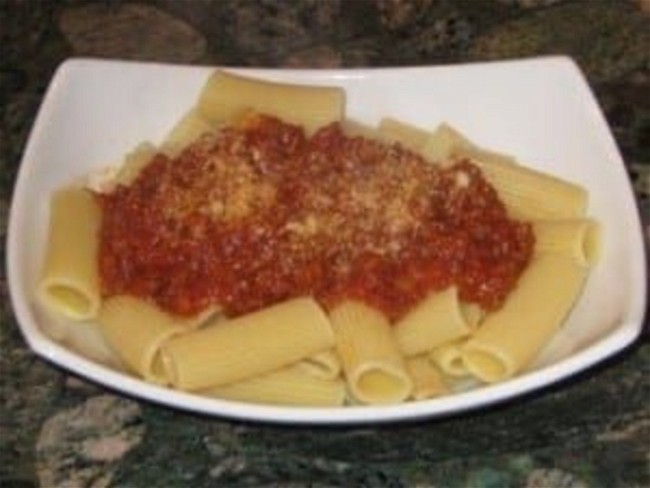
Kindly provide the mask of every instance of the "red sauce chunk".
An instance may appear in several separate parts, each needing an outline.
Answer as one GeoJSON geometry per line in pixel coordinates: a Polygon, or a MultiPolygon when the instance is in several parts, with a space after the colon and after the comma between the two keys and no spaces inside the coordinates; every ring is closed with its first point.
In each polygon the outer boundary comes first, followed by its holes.
{"type": "Polygon", "coordinates": [[[292,297],[311,295],[327,308],[344,299],[358,299],[383,311],[392,321],[399,318],[431,292],[457,285],[461,298],[491,311],[500,307],[531,258],[534,242],[531,224],[510,219],[498,195],[471,161],[457,159],[436,166],[400,145],[345,135],[338,124],[326,126],[308,138],[301,128],[268,116],[257,115],[199,138],[175,158],[158,153],[130,186],[117,186],[111,193],[98,194],[103,210],[99,259],[103,295],[129,294],[148,299],[174,314],[189,315],[218,304],[230,316],[246,313],[292,297]]]}

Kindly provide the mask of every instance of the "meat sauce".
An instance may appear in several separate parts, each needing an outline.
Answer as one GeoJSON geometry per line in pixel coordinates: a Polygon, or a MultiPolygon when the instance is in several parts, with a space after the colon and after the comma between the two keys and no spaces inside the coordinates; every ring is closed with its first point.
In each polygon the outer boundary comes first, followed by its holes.
{"type": "Polygon", "coordinates": [[[253,311],[292,297],[310,295],[329,308],[344,299],[358,299],[383,311],[394,322],[430,292],[456,285],[461,298],[491,311],[500,307],[531,258],[534,242],[531,224],[510,219],[494,188],[486,181],[478,167],[467,160],[451,160],[442,165],[433,164],[401,146],[361,137],[347,137],[338,124],[332,124],[307,137],[301,128],[268,116],[256,115],[201,137],[176,157],[157,154],[132,184],[97,196],[103,208],[99,261],[103,295],[128,294],[152,300],[168,312],[187,316],[218,304],[230,317],[253,311]]]}

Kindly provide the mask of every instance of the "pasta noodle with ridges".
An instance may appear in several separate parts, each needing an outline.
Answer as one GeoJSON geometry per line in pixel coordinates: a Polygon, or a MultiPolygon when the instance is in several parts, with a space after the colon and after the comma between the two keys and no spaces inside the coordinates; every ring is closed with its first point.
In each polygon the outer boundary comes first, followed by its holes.
{"type": "Polygon", "coordinates": [[[292,365],[282,369],[241,381],[200,391],[202,395],[211,396],[231,400],[267,404],[318,407],[339,407],[343,405],[346,393],[344,381],[340,378],[327,379],[315,376],[297,365],[292,365]]]}
{"type": "Polygon", "coordinates": [[[406,366],[413,383],[413,390],[411,395],[414,400],[422,400],[448,394],[449,390],[440,371],[429,359],[426,355],[412,356],[406,360],[406,366]]]}
{"type": "Polygon", "coordinates": [[[379,136],[384,139],[391,142],[397,142],[414,151],[420,152],[427,140],[431,136],[429,132],[424,130],[391,118],[384,118],[379,122],[378,132],[379,136]]]}
{"type": "Polygon", "coordinates": [[[450,377],[463,377],[468,375],[469,373],[462,359],[461,347],[464,341],[463,339],[438,346],[428,353],[429,359],[440,368],[440,370],[450,377]]]}
{"type": "Polygon", "coordinates": [[[177,154],[188,145],[202,135],[215,129],[218,124],[212,124],[203,117],[195,107],[183,116],[179,122],[174,126],[161,145],[161,149],[167,153],[173,155],[177,154]]]}
{"type": "Polygon", "coordinates": [[[481,326],[461,348],[463,361],[467,369],[474,375],[483,381],[491,383],[504,380],[516,374],[534,358],[562,324],[580,292],[587,274],[587,269],[577,264],[569,255],[547,253],[535,257],[521,277],[519,282],[502,308],[487,316],[481,326]]]}
{"type": "Polygon", "coordinates": [[[573,184],[546,174],[518,165],[496,164],[492,162],[484,163],[480,160],[475,160],[493,186],[497,189],[502,200],[513,216],[523,219],[560,219],[581,217],[585,215],[587,206],[587,195],[584,189],[573,184]]]}
{"type": "Polygon", "coordinates": [[[296,366],[314,377],[331,380],[340,376],[342,369],[339,358],[335,350],[332,349],[319,352],[298,362],[296,366]]]}
{"type": "Polygon", "coordinates": [[[482,314],[479,306],[461,302],[458,296],[458,291],[456,287],[450,287],[443,291],[432,293],[424,299],[404,317],[394,324],[395,338],[402,353],[408,356],[414,355],[428,351],[440,345],[469,335],[477,326],[482,314]]]}
{"type": "Polygon", "coordinates": [[[447,124],[441,124],[426,145],[448,148],[450,152],[447,156],[457,156],[469,158],[479,166],[490,183],[495,187],[509,212],[515,217],[523,219],[557,219],[581,217],[586,213],[588,196],[585,189],[577,185],[545,173],[517,164],[513,158],[479,148],[447,124]]]}
{"type": "Polygon", "coordinates": [[[174,387],[185,390],[194,390],[231,383],[262,374],[304,359],[334,346],[334,336],[327,316],[312,298],[302,297],[283,302],[264,309],[213,325],[209,324],[194,333],[174,338],[163,345],[161,355],[167,376],[174,387]]]}
{"type": "Polygon", "coordinates": [[[98,322],[108,344],[131,369],[149,381],[159,384],[170,384],[161,366],[159,355],[162,345],[172,337],[190,332],[203,322],[208,314],[202,314],[198,317],[184,318],[174,316],[141,299],[126,295],[105,298],[99,313],[98,322]]]}
{"type": "Polygon", "coordinates": [[[50,221],[47,244],[47,250],[37,291],[38,297],[48,307],[74,320],[84,320],[96,317],[101,303],[98,265],[99,229],[101,218],[101,211],[92,194],[85,189],[71,187],[59,190],[52,197],[50,204],[50,221]]]}
{"type": "Polygon", "coordinates": [[[344,301],[331,310],[330,317],[336,340],[336,347],[341,360],[346,378],[352,394],[362,403],[375,404],[399,403],[408,397],[412,388],[412,383],[405,368],[404,361],[399,351],[389,322],[380,312],[371,308],[360,302],[344,301]]]}
{"type": "Polygon", "coordinates": [[[533,222],[533,228],[536,238],[535,253],[563,253],[571,256],[580,265],[586,267],[594,265],[599,256],[602,243],[599,224],[591,219],[571,219],[567,220],[546,220],[533,222]]]}
{"type": "Polygon", "coordinates": [[[132,151],[126,155],[125,159],[113,181],[111,183],[114,185],[130,185],[156,154],[158,152],[157,148],[150,143],[145,142],[140,144],[132,151]]]}
{"type": "Polygon", "coordinates": [[[251,109],[257,112],[273,115],[289,122],[304,126],[309,133],[332,122],[338,122],[343,119],[345,95],[342,89],[335,87],[296,85],[254,79],[221,71],[217,71],[209,78],[200,95],[197,107],[202,116],[211,124],[230,120],[240,115],[243,111],[251,109]]]}
{"type": "Polygon", "coordinates": [[[374,139],[379,139],[381,136],[379,130],[376,128],[351,119],[345,119],[340,122],[342,131],[349,137],[362,137],[374,139]]]}

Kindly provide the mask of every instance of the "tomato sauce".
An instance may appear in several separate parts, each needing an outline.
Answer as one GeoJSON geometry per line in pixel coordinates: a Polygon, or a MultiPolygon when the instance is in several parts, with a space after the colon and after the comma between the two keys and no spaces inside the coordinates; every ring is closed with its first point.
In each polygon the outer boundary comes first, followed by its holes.
{"type": "Polygon", "coordinates": [[[496,192],[470,160],[452,160],[443,165],[434,165],[401,145],[345,135],[338,124],[327,125],[309,138],[301,128],[268,116],[255,115],[239,123],[203,136],[174,158],[158,153],[130,186],[118,186],[111,192],[97,195],[103,209],[99,261],[103,295],[130,294],[148,299],[174,314],[190,315],[217,304],[230,316],[246,313],[295,296],[312,295],[327,308],[346,298],[358,299],[383,311],[392,320],[397,320],[429,292],[456,285],[462,299],[492,310],[500,307],[532,256],[534,238],[530,224],[510,219],[496,192]]]}

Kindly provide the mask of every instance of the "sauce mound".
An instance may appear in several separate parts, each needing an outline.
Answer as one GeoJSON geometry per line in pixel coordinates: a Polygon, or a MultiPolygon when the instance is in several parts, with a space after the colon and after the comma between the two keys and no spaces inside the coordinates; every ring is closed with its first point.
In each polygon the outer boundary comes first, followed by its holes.
{"type": "Polygon", "coordinates": [[[153,300],[166,311],[187,316],[218,304],[228,316],[249,312],[292,297],[311,295],[327,308],[345,298],[358,299],[384,312],[392,321],[401,317],[430,292],[456,285],[461,298],[491,311],[500,307],[532,256],[534,241],[531,225],[510,219],[494,188],[485,180],[479,168],[467,160],[450,160],[443,166],[433,164],[400,145],[345,135],[338,123],[330,125],[308,137],[301,128],[269,116],[254,115],[199,138],[176,157],[157,154],[130,186],[117,186],[112,192],[98,195],[103,211],[99,259],[103,295],[128,294],[153,300]]]}

